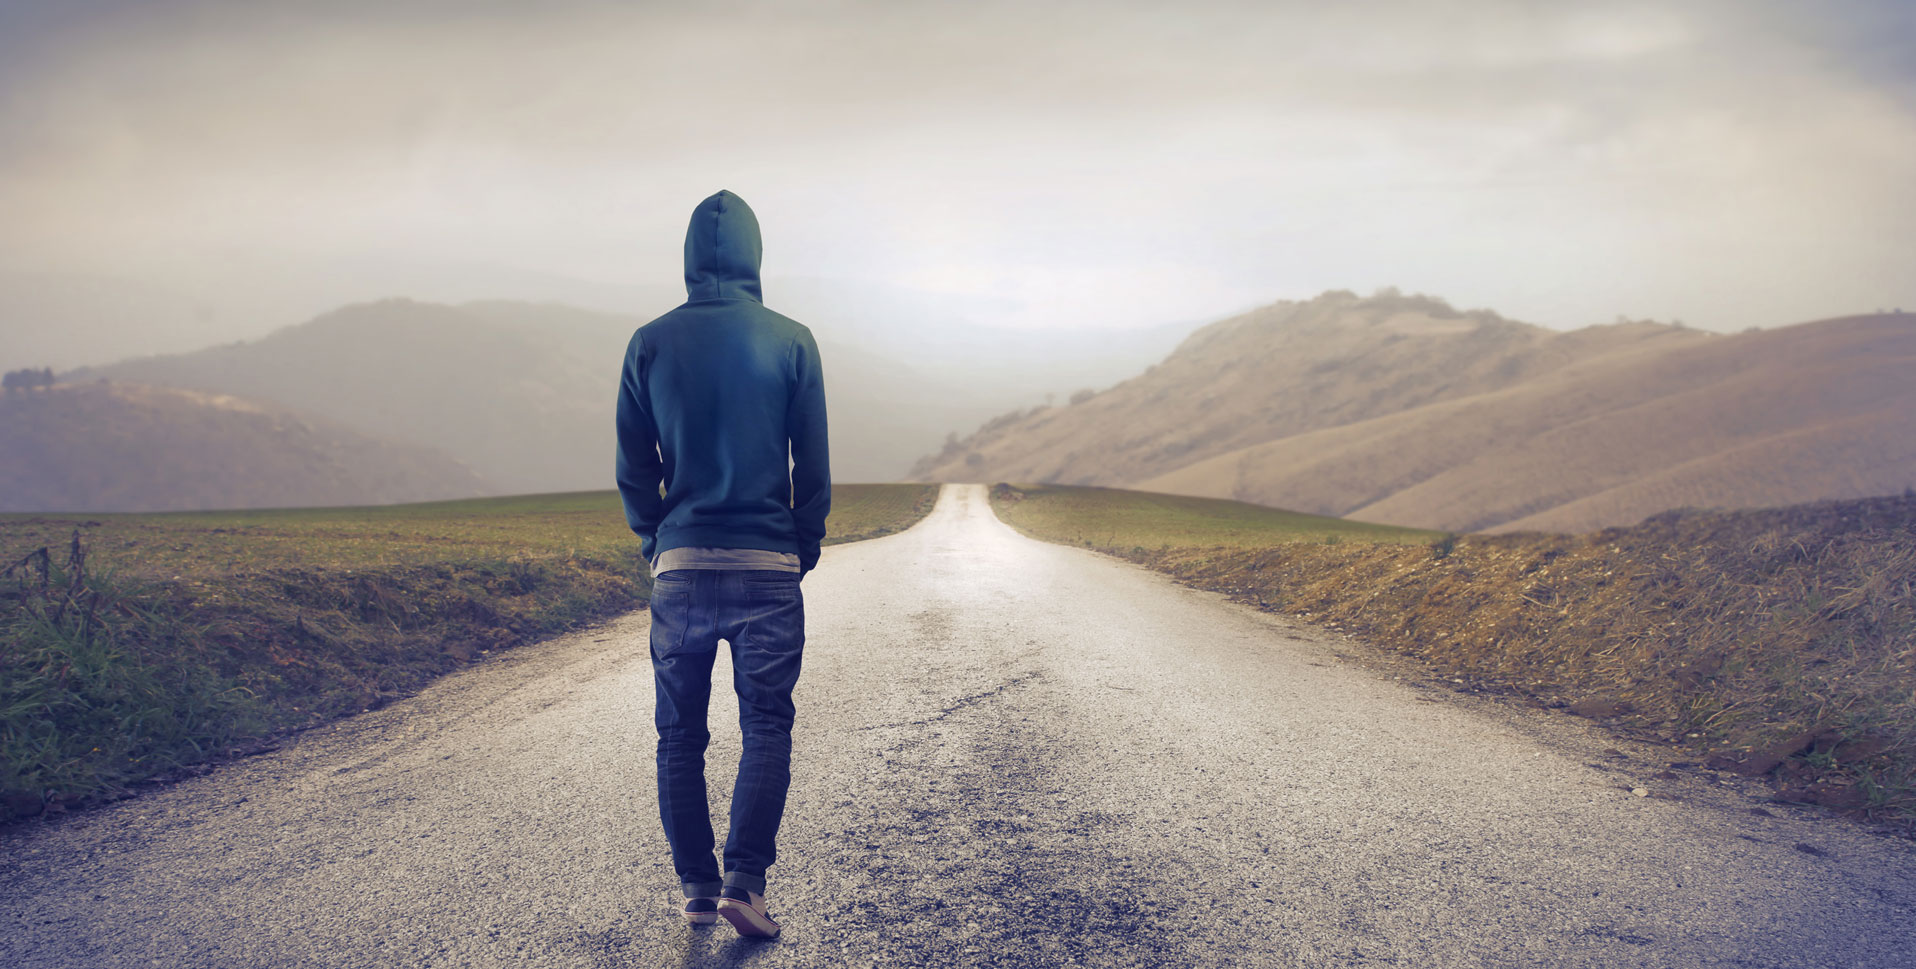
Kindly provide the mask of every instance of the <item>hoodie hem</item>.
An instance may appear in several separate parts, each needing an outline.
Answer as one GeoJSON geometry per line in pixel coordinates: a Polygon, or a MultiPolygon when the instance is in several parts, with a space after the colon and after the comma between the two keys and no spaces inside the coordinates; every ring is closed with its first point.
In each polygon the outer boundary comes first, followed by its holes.
{"type": "Polygon", "coordinates": [[[736,528],[720,526],[682,527],[660,531],[653,552],[654,558],[672,548],[699,547],[760,550],[800,555],[799,541],[793,536],[772,536],[742,532],[736,528]]]}

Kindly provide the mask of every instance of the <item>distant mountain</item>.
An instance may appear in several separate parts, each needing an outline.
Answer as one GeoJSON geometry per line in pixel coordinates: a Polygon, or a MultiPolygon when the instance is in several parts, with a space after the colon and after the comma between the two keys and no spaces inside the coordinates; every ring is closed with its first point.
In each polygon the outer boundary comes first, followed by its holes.
{"type": "MultiPolygon", "coordinates": [[[[398,299],[350,306],[255,340],[181,354],[140,358],[74,372],[71,379],[107,378],[263,399],[392,439],[443,449],[507,493],[608,488],[612,472],[614,402],[621,358],[633,330],[651,318],[591,312],[557,305],[498,301],[449,306],[398,299]]],[[[1059,366],[1055,383],[1043,382],[1045,347],[1056,338],[987,332],[946,333],[928,344],[947,348],[900,362],[909,335],[878,340],[876,316],[810,318],[793,310],[819,336],[827,386],[834,478],[843,481],[898,480],[914,460],[944,437],[1012,404],[1042,397],[1046,385],[1066,390],[1089,373],[1120,374],[1119,357],[1097,357],[1085,366],[1059,366]]],[[[820,290],[798,303],[822,307],[842,293],[820,290]]],[[[917,322],[901,317],[895,328],[908,335],[917,322]]],[[[1094,333],[1074,339],[1095,345],[1094,333]]]]}
{"type": "Polygon", "coordinates": [[[1300,303],[1282,303],[1205,327],[1145,374],[1079,403],[1005,417],[919,463],[913,475],[926,479],[1021,480],[1112,485],[1236,499],[1380,522],[1454,530],[1580,530],[1631,522],[1673,506],[1757,506],[1888,493],[1916,482],[1916,315],[1856,317],[1725,337],[1647,322],[1556,332],[1421,297],[1360,298],[1341,291],[1300,303]]]}
{"type": "Polygon", "coordinates": [[[1708,338],[1702,333],[1653,324],[1593,328],[1570,335],[1505,319],[1487,311],[1458,312],[1440,301],[1422,297],[1361,298],[1335,291],[1307,302],[1284,302],[1205,326],[1141,375],[1073,404],[1004,416],[913,469],[916,475],[942,477],[966,471],[1005,479],[1081,484],[1110,484],[1141,481],[1238,448],[1312,430],[1339,426],[1441,400],[1460,398],[1529,380],[1587,357],[1708,338]]]}
{"type": "Polygon", "coordinates": [[[129,360],[72,375],[183,388],[265,401],[397,441],[439,449],[465,463],[495,487],[511,493],[605,487],[610,481],[610,394],[616,362],[584,360],[579,348],[614,326],[606,317],[575,311],[549,314],[548,324],[537,334],[458,308],[396,300],[348,307],[250,342],[229,344],[184,354],[129,360]]]}
{"type": "Polygon", "coordinates": [[[0,394],[0,511],[140,511],[371,504],[478,495],[491,489],[469,469],[437,452],[376,439],[338,425],[229,396],[121,383],[91,382],[0,394]]]}
{"type": "MultiPolygon", "coordinates": [[[[488,302],[451,306],[389,299],[347,307],[256,340],[176,355],[142,358],[75,372],[74,379],[102,377],[257,398],[411,443],[439,448],[471,466],[503,493],[604,489],[611,484],[614,443],[613,411],[622,356],[633,331],[647,320],[547,304],[488,302]]],[[[834,472],[838,480],[893,480],[939,435],[990,412],[977,405],[954,413],[931,382],[879,357],[823,343],[832,421],[834,472]]]]}

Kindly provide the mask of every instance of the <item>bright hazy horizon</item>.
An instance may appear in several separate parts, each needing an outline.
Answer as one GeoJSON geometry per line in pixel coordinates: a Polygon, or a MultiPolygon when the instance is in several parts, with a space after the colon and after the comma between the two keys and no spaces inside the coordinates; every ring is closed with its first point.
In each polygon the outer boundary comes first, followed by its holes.
{"type": "MultiPolygon", "coordinates": [[[[649,316],[678,299],[683,222],[699,198],[725,187],[748,199],[765,224],[768,304],[793,280],[852,303],[874,293],[899,324],[1131,329],[1203,321],[1280,299],[1391,286],[1564,329],[1629,315],[1728,331],[1915,304],[1916,14],[1897,2],[1183,4],[831,3],[646,4],[69,2],[14,0],[0,14],[0,289],[15,290],[0,351],[37,323],[26,310],[95,286],[132,308],[167,300],[192,311],[154,316],[182,348],[255,336],[349,302],[401,295],[425,300],[542,299],[649,316]]],[[[60,364],[111,359],[110,347],[91,347],[60,364]]]]}

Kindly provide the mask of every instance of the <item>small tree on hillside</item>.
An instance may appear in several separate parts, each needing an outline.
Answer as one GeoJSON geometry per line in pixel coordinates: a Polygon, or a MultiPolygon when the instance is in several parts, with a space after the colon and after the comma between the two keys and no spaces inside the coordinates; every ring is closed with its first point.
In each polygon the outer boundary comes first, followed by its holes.
{"type": "Polygon", "coordinates": [[[49,368],[36,369],[28,368],[6,372],[0,379],[0,387],[9,392],[16,390],[29,390],[41,387],[51,387],[55,382],[53,371],[49,368]]]}

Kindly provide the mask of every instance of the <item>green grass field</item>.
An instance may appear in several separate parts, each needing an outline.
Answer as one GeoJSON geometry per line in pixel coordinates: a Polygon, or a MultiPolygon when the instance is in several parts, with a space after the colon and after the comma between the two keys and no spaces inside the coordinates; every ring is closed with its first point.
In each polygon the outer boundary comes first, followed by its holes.
{"type": "Polygon", "coordinates": [[[1305,514],[1233,501],[1091,487],[1047,485],[1017,485],[993,487],[993,506],[1001,519],[1029,535],[1048,541],[1105,548],[1153,549],[1192,546],[1257,547],[1293,542],[1425,544],[1439,537],[1440,533],[1305,514]]]}
{"type": "MultiPolygon", "coordinates": [[[[477,658],[645,604],[651,579],[613,491],[372,507],[191,513],[0,516],[0,821],[119,795],[141,781],[167,776],[254,746],[266,737],[383,704],[477,658]]],[[[930,510],[936,485],[836,485],[826,544],[876,537],[906,528],[930,510]]]]}
{"type": "MultiPolygon", "coordinates": [[[[638,541],[626,525],[617,492],[599,491],[364,507],[127,514],[0,514],[0,564],[14,562],[38,547],[62,548],[77,528],[88,547],[93,568],[124,577],[148,580],[215,580],[241,573],[293,569],[376,569],[575,557],[610,562],[637,562],[638,541]]],[[[825,544],[872,538],[907,526],[924,515],[937,486],[910,484],[836,484],[825,544]]]]}

